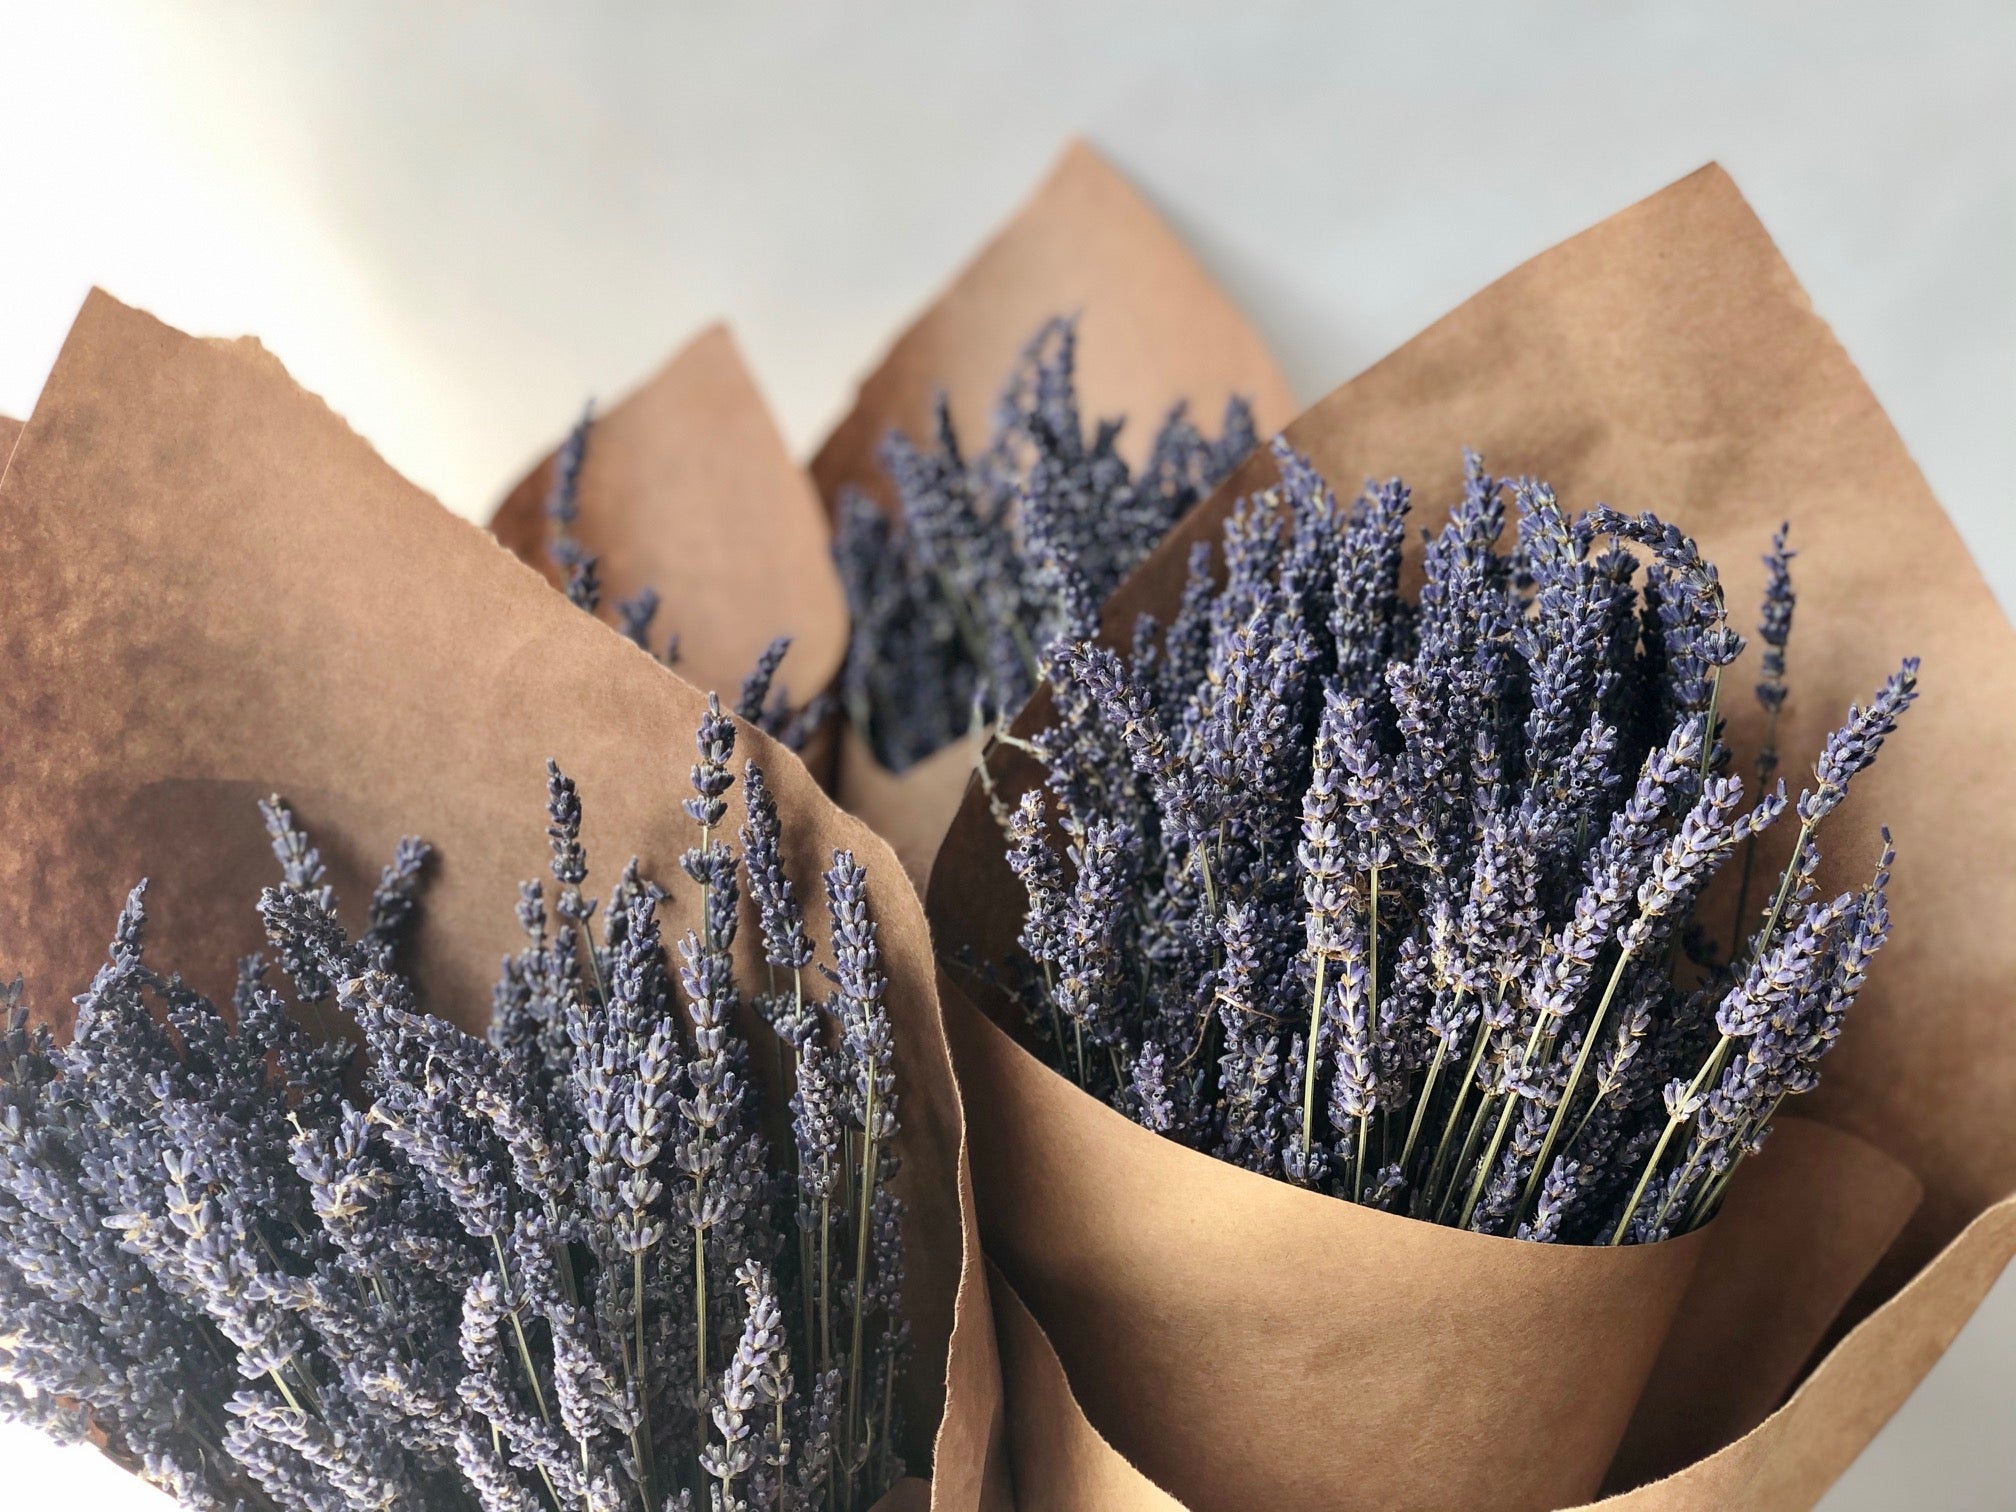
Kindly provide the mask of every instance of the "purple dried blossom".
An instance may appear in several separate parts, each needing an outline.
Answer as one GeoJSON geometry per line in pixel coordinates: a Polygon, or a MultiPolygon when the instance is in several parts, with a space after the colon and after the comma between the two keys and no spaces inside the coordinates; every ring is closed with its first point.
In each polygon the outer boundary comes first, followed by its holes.
{"type": "Polygon", "coordinates": [[[1866,708],[1852,705],[1847,721],[1828,738],[1815,767],[1816,786],[1802,793],[1798,801],[1799,818],[1807,825],[1816,825],[1845,799],[1851,780],[1874,761],[1885,739],[1895,730],[1899,718],[1917,697],[1918,658],[1905,658],[1897,673],[1892,674],[1866,708]]]}
{"type": "MultiPolygon", "coordinates": [[[[615,607],[618,628],[625,638],[647,652],[650,648],[650,635],[653,622],[661,605],[660,595],[648,585],[641,588],[633,595],[618,602],[615,607]]],[[[676,653],[667,657],[668,664],[676,659],[676,653]]]]}
{"type": "Polygon", "coordinates": [[[884,762],[898,771],[965,734],[976,722],[1012,716],[1034,690],[1054,641],[1087,639],[1096,628],[1099,607],[1121,580],[1249,450],[1256,436],[1244,403],[1229,402],[1219,440],[1206,438],[1179,405],[1167,415],[1136,474],[1118,452],[1119,422],[1085,425],[1075,384],[1076,323],[1059,318],[1045,323],[1028,342],[1003,389],[991,442],[976,456],[963,452],[944,402],[937,405],[928,442],[892,434],[882,457],[901,507],[894,520],[858,495],[841,501],[834,551],[855,626],[844,679],[849,717],[884,762]]]}
{"type": "MultiPolygon", "coordinates": [[[[1790,562],[1798,554],[1787,547],[1789,523],[1780,526],[1763,561],[1768,575],[1757,637],[1765,646],[1756,693],[1760,704],[1774,717],[1783,706],[1787,691],[1785,683],[1786,654],[1796,600],[1791,581],[1790,562]]],[[[1776,753],[1768,742],[1761,754],[1762,775],[1768,775],[1776,766],[1776,753]]]]}

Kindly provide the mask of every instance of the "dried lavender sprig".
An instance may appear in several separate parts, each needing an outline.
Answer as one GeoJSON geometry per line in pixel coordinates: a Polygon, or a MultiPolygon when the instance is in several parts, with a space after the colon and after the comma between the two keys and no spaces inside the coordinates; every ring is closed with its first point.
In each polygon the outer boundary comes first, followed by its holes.
{"type": "MultiPolygon", "coordinates": [[[[1756,697],[1766,712],[1766,728],[1755,762],[1760,782],[1767,780],[1778,768],[1777,727],[1788,692],[1785,680],[1786,654],[1796,601],[1789,565],[1797,553],[1788,548],[1789,522],[1780,525],[1763,560],[1767,577],[1757,635],[1764,646],[1756,697]]],[[[1741,946],[1758,839],[1754,836],[1746,843],[1735,908],[1730,948],[1732,953],[1741,946]]]]}

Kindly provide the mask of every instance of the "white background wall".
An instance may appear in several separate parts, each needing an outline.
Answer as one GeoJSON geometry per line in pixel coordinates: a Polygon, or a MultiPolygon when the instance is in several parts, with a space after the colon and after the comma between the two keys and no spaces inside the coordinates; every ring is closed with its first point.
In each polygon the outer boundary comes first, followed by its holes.
{"type": "MultiPolygon", "coordinates": [[[[2007,606],[2016,605],[2016,507],[2007,452],[2016,410],[2016,9],[2009,4],[1337,4],[1036,3],[741,6],[0,3],[0,411],[25,415],[82,294],[93,281],[189,330],[258,334],[403,470],[462,512],[478,516],[591,393],[614,395],[707,318],[731,319],[791,439],[808,447],[844,404],[852,377],[1037,177],[1064,136],[1085,131],[1147,190],[1254,315],[1306,400],[1350,375],[1503,271],[1714,156],[1730,168],[1878,393],[2007,606]]],[[[2008,1512],[2016,1497],[2016,1276],[2009,1278],[1905,1410],[1826,1503],[1827,1512],[2008,1512]]],[[[0,1505],[112,1512],[149,1501],[103,1465],[0,1429],[0,1505]]]]}

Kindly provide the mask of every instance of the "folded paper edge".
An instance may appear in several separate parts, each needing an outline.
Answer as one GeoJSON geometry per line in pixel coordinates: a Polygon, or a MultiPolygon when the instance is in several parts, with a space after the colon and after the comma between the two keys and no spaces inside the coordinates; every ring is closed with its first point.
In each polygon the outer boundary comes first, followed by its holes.
{"type": "Polygon", "coordinates": [[[1258,359],[1259,392],[1249,395],[1264,435],[1298,412],[1293,389],[1265,341],[1216,278],[1142,191],[1081,133],[1066,138],[1039,181],[938,286],[935,291],[858,372],[847,407],[817,445],[805,466],[829,509],[836,507],[839,488],[829,486],[829,475],[853,443],[854,435],[866,422],[860,414],[864,403],[896,366],[902,355],[1003,248],[1025,235],[1025,223],[1078,174],[1095,178],[1112,203],[1159,231],[1168,249],[1182,256],[1251,336],[1258,359]]]}
{"type": "Polygon", "coordinates": [[[1183,1505],[1159,1487],[1105,1438],[1087,1418],[1073,1391],[1049,1336],[990,1258],[986,1268],[994,1301],[997,1337],[1002,1355],[1004,1398],[1008,1409],[1011,1451],[1018,1500],[1033,1508],[1070,1509],[1079,1504],[1059,1494],[1077,1489],[1081,1475],[1092,1477],[1097,1507],[1112,1507],[1117,1494],[1131,1512],[1183,1512],[1183,1505]],[[1059,1487],[1060,1473],[1068,1483],[1059,1487]]]}

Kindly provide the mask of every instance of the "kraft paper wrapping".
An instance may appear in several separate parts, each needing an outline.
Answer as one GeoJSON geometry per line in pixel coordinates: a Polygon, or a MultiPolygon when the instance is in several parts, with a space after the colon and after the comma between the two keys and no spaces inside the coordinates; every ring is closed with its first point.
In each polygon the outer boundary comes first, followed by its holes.
{"type": "MultiPolygon", "coordinates": [[[[1646,1410],[1685,1401],[1701,1424],[1639,1423],[1616,1474],[1655,1473],[1672,1454],[1717,1451],[1670,1476],[1602,1503],[1631,1512],[1810,1508],[1930,1368],[2016,1251],[2016,936],[2016,813],[2005,793],[2016,759],[2016,637],[1891,426],[1727,176],[1711,166],[1518,269],[1300,417],[1286,435],[1343,489],[1368,475],[1404,475],[1429,514],[1458,495],[1461,445],[1478,447],[1495,473],[1546,477],[1568,503],[1654,510],[1696,535],[1746,619],[1762,587],[1758,557],[1779,520],[1792,520],[1799,601],[1779,743],[1793,782],[1852,699],[1866,699],[1903,654],[1923,655],[1926,695],[1825,836],[1831,887],[1867,876],[1879,822],[1893,825],[1902,851],[1893,896],[1894,936],[1816,1093],[1798,1111],[1842,1134],[1795,1206],[1760,1203],[1757,1238],[1739,1244],[1737,1203],[1710,1230],[1695,1293],[1650,1299],[1686,1319],[1693,1345],[1674,1339],[1657,1363],[1646,1410]],[[1844,1335],[1770,1417],[1810,1349],[1833,1333],[1844,1335]]],[[[1292,1438],[1233,1391],[1199,1388],[1181,1399],[1136,1367],[1170,1345],[1154,1337],[1168,1316],[1202,1320],[1183,1348],[1187,1376],[1212,1383],[1265,1368],[1285,1341],[1250,1321],[1299,1289],[1307,1256],[1258,1237],[1221,1273],[1151,1246],[1156,1211],[1193,1203],[1215,1228],[1270,1236],[1301,1192],[1231,1189],[1208,1210],[1202,1156],[1156,1185],[1134,1130],[1094,1106],[974,1013],[953,1007],[954,1048],[970,1093],[981,1222],[991,1253],[1051,1337],[1089,1424],[1187,1506],[1354,1505],[1362,1480],[1321,1481],[1327,1433],[1355,1432],[1375,1477],[1410,1461],[1399,1495],[1363,1506],[1560,1506],[1559,1487],[1503,1477],[1473,1501],[1446,1493],[1453,1462],[1506,1464],[1506,1444],[1457,1415],[1426,1415],[1383,1441],[1362,1434],[1365,1407],[1397,1386],[1361,1358],[1329,1360],[1292,1438]],[[1101,1279],[1101,1297],[1049,1295],[1043,1254],[1015,1226],[1026,1213],[1135,1257],[1101,1279]],[[1038,1108],[1059,1119],[1074,1164],[1068,1186],[1048,1192],[990,1151],[1012,1149],[1056,1170],[1038,1108]],[[1154,1459],[1158,1442],[1217,1446],[1183,1451],[1180,1481],[1154,1459]],[[1082,1348],[1080,1317],[1104,1311],[1106,1350],[1082,1348]],[[1274,1489],[1300,1469],[1310,1475],[1289,1500],[1274,1489]],[[1322,1419],[1337,1395],[1353,1415],[1322,1419]]],[[[971,788],[932,871],[931,912],[943,958],[998,956],[1018,928],[1021,906],[986,806],[971,788]]],[[[1233,499],[1272,480],[1266,456],[1253,459],[1115,595],[1108,629],[1175,602],[1190,541],[1216,536],[1233,499]]],[[[1469,1311],[1393,1353],[1401,1390],[1416,1390],[1473,1340],[1469,1311]]],[[[1392,1278],[1402,1295],[1441,1285],[1464,1240],[1421,1241],[1427,1273],[1392,1278]]],[[[1724,700],[1739,760],[1755,749],[1761,719],[1748,697],[1724,700]]],[[[989,763],[1010,796],[1033,779],[1019,753],[1001,748],[989,763]]],[[[1641,1346],[1630,1329],[1613,1341],[1565,1336],[1563,1351],[1641,1346]]],[[[1018,724],[1025,734],[1048,716],[1041,698],[1018,724]]],[[[1595,1277],[1599,1308],[1621,1271],[1595,1277]]],[[[1531,1254],[1524,1268],[1581,1263],[1531,1254]]],[[[1649,1263],[1611,1251],[1600,1266],[1649,1263]]]]}
{"type": "MultiPolygon", "coordinates": [[[[777,681],[801,703],[828,688],[839,670],[849,632],[844,598],[830,558],[830,536],[822,506],[787,447],[727,328],[716,324],[695,337],[655,375],[595,420],[579,482],[578,539],[599,557],[606,606],[649,586],[662,596],[652,635],[655,650],[673,630],[681,635],[680,674],[697,686],[732,697],[764,648],[779,634],[793,639],[777,681]]],[[[544,507],[552,485],[554,456],[549,453],[509,494],[493,517],[492,530],[520,557],[560,581],[547,557],[544,507]]]]}
{"type": "MultiPolygon", "coordinates": [[[[568,603],[489,538],[404,481],[255,342],[196,341],[95,291],[86,302],[0,485],[0,559],[14,584],[6,620],[5,743],[0,752],[0,957],[26,974],[33,1003],[61,1026],[70,994],[89,980],[126,887],[149,874],[150,944],[212,993],[228,988],[235,956],[262,943],[251,904],[272,865],[253,800],[273,790],[292,799],[353,909],[401,832],[421,832],[440,847],[413,952],[424,999],[473,1029],[487,1021],[491,980],[512,939],[515,882],[544,871],[543,760],[554,756],[581,787],[593,875],[605,886],[631,852],[674,891],[673,914],[689,914],[698,900],[676,882],[678,854],[696,838],[681,809],[703,695],[568,603]]],[[[914,1364],[907,1385],[911,1464],[935,1464],[931,1506],[965,1509],[1009,1504],[997,1356],[975,1229],[959,1093],[951,1075],[922,908],[891,853],[865,826],[834,808],[794,757],[745,726],[737,749],[764,765],[784,820],[787,863],[809,896],[834,847],[852,848],[869,869],[897,1038],[914,1364]]]]}

